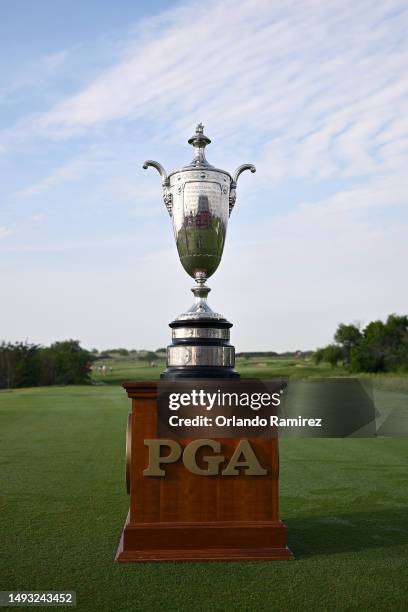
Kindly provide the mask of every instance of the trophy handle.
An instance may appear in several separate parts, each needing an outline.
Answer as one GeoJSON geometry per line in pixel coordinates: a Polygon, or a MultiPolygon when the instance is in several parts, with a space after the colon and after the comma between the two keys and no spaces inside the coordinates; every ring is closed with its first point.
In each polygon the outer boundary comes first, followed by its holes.
{"type": "Polygon", "coordinates": [[[250,170],[252,174],[256,172],[256,167],[251,164],[243,164],[238,167],[235,171],[232,179],[230,188],[229,205],[229,215],[231,215],[232,210],[235,204],[236,198],[236,192],[237,182],[240,174],[246,170],[250,170]]]}
{"type": "Polygon", "coordinates": [[[143,165],[143,169],[147,169],[150,166],[155,168],[160,174],[162,178],[163,196],[164,203],[167,209],[170,216],[172,216],[172,194],[170,193],[169,186],[170,184],[169,179],[165,170],[161,164],[155,161],[151,160],[146,160],[143,165]]]}
{"type": "Polygon", "coordinates": [[[233,182],[236,188],[236,186],[238,179],[241,173],[246,170],[250,170],[252,174],[256,172],[256,168],[254,165],[250,164],[243,164],[238,167],[235,171],[233,177],[233,182]]]}

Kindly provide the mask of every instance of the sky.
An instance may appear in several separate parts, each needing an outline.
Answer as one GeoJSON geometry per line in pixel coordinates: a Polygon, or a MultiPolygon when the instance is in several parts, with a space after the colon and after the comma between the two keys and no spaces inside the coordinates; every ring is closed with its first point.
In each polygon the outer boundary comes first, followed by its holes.
{"type": "Polygon", "coordinates": [[[257,174],[245,173],[239,179],[236,204],[230,219],[223,259],[210,281],[209,305],[235,323],[230,335],[237,351],[314,349],[330,342],[339,322],[364,324],[392,313],[407,314],[408,207],[408,4],[403,0],[331,0],[216,0],[184,2],[81,0],[0,0],[0,269],[2,290],[0,339],[47,344],[72,337],[88,348],[158,348],[170,343],[169,322],[192,304],[191,281],[179,262],[169,217],[162,201],[160,177],[154,170],[142,170],[144,159],[157,159],[168,172],[190,162],[193,153],[187,141],[200,121],[213,142],[206,149],[208,162],[231,173],[240,163],[255,163],[257,174]]]}

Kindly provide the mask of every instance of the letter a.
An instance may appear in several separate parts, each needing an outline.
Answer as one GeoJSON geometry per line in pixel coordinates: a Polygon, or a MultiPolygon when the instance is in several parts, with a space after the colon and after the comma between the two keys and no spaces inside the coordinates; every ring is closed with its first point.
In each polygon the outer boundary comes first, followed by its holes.
{"type": "Polygon", "coordinates": [[[237,446],[226,468],[221,473],[222,476],[239,476],[239,467],[246,467],[245,474],[249,476],[259,476],[267,474],[267,470],[262,467],[259,462],[249,441],[245,440],[241,440],[237,446]],[[241,455],[243,455],[244,461],[239,461],[241,455]]]}

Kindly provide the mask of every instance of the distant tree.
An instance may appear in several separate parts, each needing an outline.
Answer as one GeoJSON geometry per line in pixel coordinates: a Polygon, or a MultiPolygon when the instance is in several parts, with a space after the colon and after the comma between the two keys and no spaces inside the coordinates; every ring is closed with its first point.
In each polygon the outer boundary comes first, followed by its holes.
{"type": "Polygon", "coordinates": [[[119,348],[117,351],[117,353],[121,356],[128,356],[129,354],[129,350],[125,348],[119,348]]]}
{"type": "Polygon", "coordinates": [[[91,353],[81,348],[78,341],[71,340],[63,342],[57,342],[47,348],[32,344],[24,343],[0,343],[0,388],[12,388],[59,384],[82,384],[88,382],[90,364],[94,358],[91,353]]]}
{"type": "Polygon", "coordinates": [[[7,344],[3,342],[0,346],[0,388],[10,388],[36,386],[41,377],[41,348],[36,345],[20,342],[7,344]]]}
{"type": "Polygon", "coordinates": [[[129,354],[129,350],[125,348],[115,348],[111,349],[105,349],[99,353],[99,357],[105,359],[116,356],[116,355],[123,356],[128,356],[129,354]]]}
{"type": "MultiPolygon", "coordinates": [[[[237,358],[238,357],[242,357],[246,359],[254,358],[258,358],[275,357],[279,356],[277,352],[273,351],[258,351],[256,352],[246,352],[236,353],[237,358]]],[[[280,355],[284,357],[285,354],[280,355]]],[[[294,353],[290,353],[291,356],[294,353]]]]}
{"type": "Polygon", "coordinates": [[[344,323],[340,323],[334,335],[334,340],[343,347],[345,359],[346,363],[350,363],[352,349],[356,347],[360,341],[362,336],[361,332],[357,326],[352,324],[346,326],[344,323]]]}
{"type": "Polygon", "coordinates": [[[44,357],[46,376],[49,384],[81,384],[89,382],[90,370],[90,364],[94,358],[90,352],[82,348],[78,340],[66,340],[68,341],[57,342],[53,344],[48,348],[43,350],[46,352],[44,357]]]}
{"type": "Polygon", "coordinates": [[[393,314],[387,318],[386,324],[387,348],[385,359],[386,371],[394,371],[398,369],[408,369],[408,315],[400,316],[393,314]]]}
{"type": "Polygon", "coordinates": [[[16,345],[19,353],[18,363],[16,369],[16,374],[15,387],[29,387],[41,384],[42,366],[43,348],[38,345],[24,343],[16,345]]]}
{"type": "Polygon", "coordinates": [[[388,317],[385,324],[380,320],[369,323],[363,331],[362,338],[356,347],[351,350],[351,367],[353,371],[380,372],[389,371],[404,370],[408,369],[408,315],[400,316],[393,314],[388,317]]]}
{"type": "Polygon", "coordinates": [[[143,355],[143,359],[150,362],[158,359],[158,357],[156,353],[151,351],[145,351],[147,352],[143,355]]]}
{"type": "Polygon", "coordinates": [[[322,360],[330,363],[332,367],[335,367],[338,363],[340,361],[344,358],[344,354],[343,349],[339,346],[335,344],[331,344],[324,348],[322,360]]]}
{"type": "Polygon", "coordinates": [[[357,326],[353,324],[345,325],[347,324],[340,324],[337,329],[334,338],[335,342],[341,345],[344,350],[345,362],[349,365],[351,358],[351,353],[352,349],[356,347],[362,338],[362,334],[357,326]]]}
{"type": "Polygon", "coordinates": [[[324,360],[324,353],[325,349],[323,348],[319,348],[314,352],[313,357],[315,364],[318,365],[324,360]]]}

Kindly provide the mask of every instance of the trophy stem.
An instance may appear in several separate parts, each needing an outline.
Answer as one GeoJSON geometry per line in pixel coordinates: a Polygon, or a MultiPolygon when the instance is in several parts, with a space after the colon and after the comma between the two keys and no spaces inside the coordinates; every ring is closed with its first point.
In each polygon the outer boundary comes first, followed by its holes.
{"type": "Polygon", "coordinates": [[[190,318],[195,317],[203,318],[201,317],[213,317],[215,316],[220,317],[222,316],[213,312],[207,302],[208,293],[212,290],[204,284],[207,280],[205,272],[195,272],[195,277],[196,285],[191,290],[195,298],[194,303],[190,309],[184,314],[190,318]]]}

